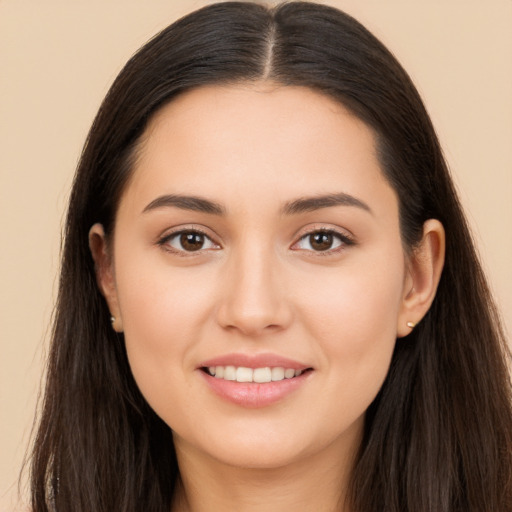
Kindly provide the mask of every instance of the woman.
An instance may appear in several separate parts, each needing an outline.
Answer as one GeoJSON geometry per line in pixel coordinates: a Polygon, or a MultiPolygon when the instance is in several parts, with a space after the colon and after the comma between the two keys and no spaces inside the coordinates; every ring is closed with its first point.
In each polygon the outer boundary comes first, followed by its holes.
{"type": "Polygon", "coordinates": [[[504,336],[431,123],[410,79],[389,52],[353,18],[326,6],[294,2],[271,9],[252,3],[216,4],[191,14],[157,35],[128,62],[109,92],[92,127],[78,169],[70,201],[47,387],[32,465],[33,510],[122,511],[282,510],[294,505],[301,510],[384,511],[506,511],[512,508],[512,415],[504,336]]]}

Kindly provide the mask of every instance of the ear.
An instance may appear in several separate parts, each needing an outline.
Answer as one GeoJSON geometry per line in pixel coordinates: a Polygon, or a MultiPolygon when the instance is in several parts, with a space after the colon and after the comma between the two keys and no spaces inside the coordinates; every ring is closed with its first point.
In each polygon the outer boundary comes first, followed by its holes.
{"type": "Polygon", "coordinates": [[[443,225],[437,219],[429,219],[424,223],[422,240],[414,250],[407,260],[403,294],[397,328],[397,337],[402,337],[408,335],[427,313],[434,299],[441,276],[444,263],[445,251],[445,233],[443,225]]]}
{"type": "Polygon", "coordinates": [[[115,283],[115,276],[113,262],[104,231],[103,226],[98,223],[92,226],[89,232],[89,246],[95,265],[95,270],[98,287],[106,300],[112,317],[112,327],[117,332],[122,332],[122,322],[117,295],[117,291],[115,283]]]}

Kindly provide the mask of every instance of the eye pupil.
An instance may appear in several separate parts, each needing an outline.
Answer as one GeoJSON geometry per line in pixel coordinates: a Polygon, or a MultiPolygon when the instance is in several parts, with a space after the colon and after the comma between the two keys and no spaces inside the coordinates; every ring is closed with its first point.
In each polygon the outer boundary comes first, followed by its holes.
{"type": "Polygon", "coordinates": [[[189,251],[197,251],[203,248],[205,236],[200,233],[189,232],[187,233],[182,233],[180,236],[180,243],[184,250],[189,251]]]}
{"type": "Polygon", "coordinates": [[[310,235],[310,242],[311,246],[314,250],[321,251],[329,250],[333,244],[333,235],[330,233],[322,232],[318,232],[310,235]]]}

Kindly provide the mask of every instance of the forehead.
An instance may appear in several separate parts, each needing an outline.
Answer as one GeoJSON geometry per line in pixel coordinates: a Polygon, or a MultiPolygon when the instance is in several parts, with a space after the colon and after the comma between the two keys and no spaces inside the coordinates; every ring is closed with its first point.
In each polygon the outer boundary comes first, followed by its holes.
{"type": "Polygon", "coordinates": [[[230,144],[235,140],[243,142],[245,147],[260,142],[267,142],[267,151],[277,144],[286,149],[286,143],[297,145],[307,140],[307,148],[322,138],[326,139],[340,131],[342,123],[346,125],[345,136],[349,130],[360,139],[364,139],[370,150],[374,147],[373,134],[369,127],[349,112],[342,104],[327,96],[306,87],[286,86],[263,82],[230,85],[204,86],[190,90],[180,95],[158,111],[151,120],[143,136],[143,149],[150,149],[172,133],[176,139],[188,144],[201,140],[201,144],[209,141],[220,147],[224,141],[230,144]]]}
{"type": "Polygon", "coordinates": [[[205,86],[184,93],[159,110],[151,120],[143,136],[128,193],[138,196],[134,200],[148,202],[157,195],[164,193],[189,193],[238,200],[254,196],[256,191],[263,191],[281,201],[306,194],[341,192],[364,195],[389,186],[383,175],[376,155],[375,140],[372,130],[335,100],[304,87],[279,86],[265,83],[222,86],[205,86]]]}

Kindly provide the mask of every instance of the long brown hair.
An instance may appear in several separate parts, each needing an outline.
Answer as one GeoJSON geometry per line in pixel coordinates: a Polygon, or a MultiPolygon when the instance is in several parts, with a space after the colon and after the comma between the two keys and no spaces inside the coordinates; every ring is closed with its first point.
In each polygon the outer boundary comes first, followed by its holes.
{"type": "Polygon", "coordinates": [[[208,6],[181,19],[153,38],[125,65],[102,104],[87,139],[73,185],[65,229],[61,274],[43,407],[32,457],[32,511],[83,512],[141,511],[168,512],[179,473],[170,428],[157,417],[138,390],[128,365],[123,339],[110,328],[109,312],[96,284],[94,266],[88,247],[88,231],[95,222],[102,223],[108,236],[114,228],[117,205],[129,178],[139,139],[153,113],[180,93],[200,85],[269,79],[280,84],[306,86],[340,101],[375,131],[382,170],[399,197],[401,231],[404,247],[410,250],[420,240],[423,222],[432,217],[441,220],[447,233],[446,261],[438,291],[430,311],[410,336],[397,341],[389,373],[380,393],[367,411],[364,437],[352,476],[349,496],[353,512],[475,512],[512,510],[512,416],[506,340],[434,130],[420,98],[409,77],[388,50],[356,20],[333,8],[305,2],[292,2],[269,8],[249,2],[228,2],[208,6]]]}

